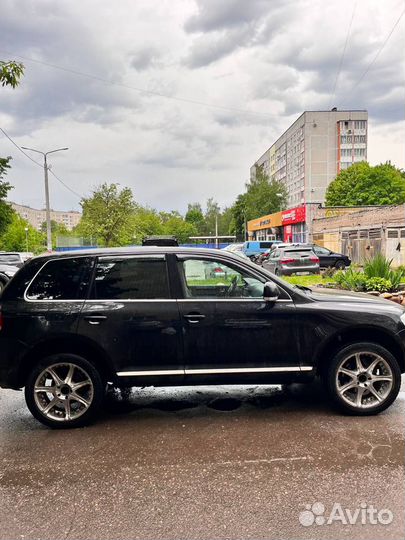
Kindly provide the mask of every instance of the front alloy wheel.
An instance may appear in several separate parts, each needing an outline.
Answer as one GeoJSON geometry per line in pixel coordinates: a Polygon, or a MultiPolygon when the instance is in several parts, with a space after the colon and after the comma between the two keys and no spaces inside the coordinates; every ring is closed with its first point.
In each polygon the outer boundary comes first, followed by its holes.
{"type": "Polygon", "coordinates": [[[25,395],[27,404],[32,414],[43,423],[51,427],[78,427],[86,424],[93,418],[99,407],[103,394],[103,385],[99,374],[92,364],[83,358],[74,355],[60,354],[49,357],[38,364],[31,374],[25,388],[25,395]]]}
{"type": "Polygon", "coordinates": [[[340,408],[349,413],[361,415],[375,414],[387,409],[395,399],[399,391],[401,380],[401,373],[397,362],[391,353],[381,346],[369,342],[345,347],[331,363],[328,372],[328,384],[330,393],[340,408]]]}

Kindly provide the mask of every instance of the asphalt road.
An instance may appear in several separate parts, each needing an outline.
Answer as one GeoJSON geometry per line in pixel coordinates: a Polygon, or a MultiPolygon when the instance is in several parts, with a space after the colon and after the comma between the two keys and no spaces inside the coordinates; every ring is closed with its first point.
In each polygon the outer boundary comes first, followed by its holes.
{"type": "MultiPolygon", "coordinates": [[[[346,538],[351,539],[404,538],[404,392],[388,411],[376,417],[342,417],[330,409],[320,387],[312,385],[307,387],[253,387],[161,389],[145,389],[127,396],[111,395],[100,420],[92,427],[67,431],[56,431],[45,428],[32,418],[25,407],[22,394],[0,389],[0,539],[51,539],[257,539],[346,538]],[[365,505],[392,512],[393,516],[390,525],[361,523],[365,505]],[[347,517],[346,508],[355,516],[355,510],[363,511],[356,524],[342,523],[347,517]],[[332,516],[340,516],[340,521],[325,523],[335,503],[341,505],[343,516],[336,507],[332,516]],[[315,517],[305,506],[315,504],[319,524],[310,524],[315,517]]],[[[386,512],[380,515],[389,521],[390,515],[386,512]]]]}

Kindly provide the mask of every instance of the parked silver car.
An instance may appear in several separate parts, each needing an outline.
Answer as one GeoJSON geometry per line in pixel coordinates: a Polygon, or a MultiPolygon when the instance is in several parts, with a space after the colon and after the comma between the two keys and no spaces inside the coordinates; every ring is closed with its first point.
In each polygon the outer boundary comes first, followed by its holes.
{"type": "Polygon", "coordinates": [[[306,274],[320,274],[320,268],[319,259],[315,254],[310,247],[296,246],[284,246],[286,247],[277,248],[271,252],[269,258],[263,261],[262,265],[266,269],[277,275],[290,275],[295,274],[299,275],[306,274]]]}
{"type": "Polygon", "coordinates": [[[0,264],[0,293],[1,293],[3,289],[8,282],[16,273],[19,269],[17,266],[7,265],[0,264]]]}

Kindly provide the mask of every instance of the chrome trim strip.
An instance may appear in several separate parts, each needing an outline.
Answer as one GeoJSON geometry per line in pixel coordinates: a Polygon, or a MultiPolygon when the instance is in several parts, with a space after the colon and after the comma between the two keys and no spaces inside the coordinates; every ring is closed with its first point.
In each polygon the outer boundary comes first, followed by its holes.
{"type": "Polygon", "coordinates": [[[185,371],[182,369],[174,369],[172,370],[152,370],[130,371],[123,371],[117,372],[117,376],[121,377],[138,376],[147,376],[170,375],[184,375],[185,371]]]}
{"type": "Polygon", "coordinates": [[[190,375],[195,374],[197,375],[202,374],[213,374],[252,373],[294,372],[300,372],[301,368],[298,366],[286,366],[284,367],[269,367],[247,368],[229,368],[207,369],[186,369],[185,373],[190,375]]]}
{"type": "Polygon", "coordinates": [[[91,299],[85,300],[86,304],[92,303],[93,304],[98,304],[111,303],[111,302],[119,304],[120,303],[143,303],[152,302],[150,303],[159,302],[176,302],[176,299],[172,299],[168,298],[169,299],[91,299]]]}
{"type": "Polygon", "coordinates": [[[121,377],[142,376],[176,375],[189,375],[210,374],[255,373],[275,373],[290,372],[313,371],[313,366],[283,366],[281,367],[270,367],[248,368],[228,368],[206,369],[190,369],[180,370],[176,369],[170,370],[152,370],[130,371],[123,371],[117,372],[117,376],[121,377]]]}
{"type": "MultiPolygon", "coordinates": [[[[240,297],[242,298],[206,298],[208,299],[202,298],[185,298],[187,299],[180,298],[176,300],[179,302],[253,302],[270,303],[265,301],[264,298],[256,297],[258,298],[246,298],[240,297]]],[[[274,302],[270,302],[275,304],[276,302],[283,303],[293,303],[293,300],[289,299],[279,299],[274,302]]]]}

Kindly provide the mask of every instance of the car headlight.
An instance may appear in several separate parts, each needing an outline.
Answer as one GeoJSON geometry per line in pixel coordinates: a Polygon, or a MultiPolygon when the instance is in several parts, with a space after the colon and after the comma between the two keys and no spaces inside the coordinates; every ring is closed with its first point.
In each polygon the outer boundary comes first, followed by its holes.
{"type": "Polygon", "coordinates": [[[405,325],[405,311],[400,317],[401,322],[405,325]]]}

